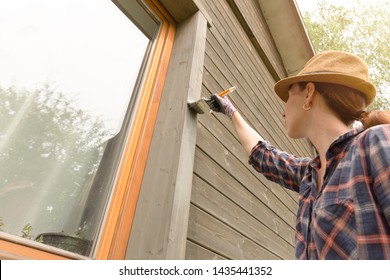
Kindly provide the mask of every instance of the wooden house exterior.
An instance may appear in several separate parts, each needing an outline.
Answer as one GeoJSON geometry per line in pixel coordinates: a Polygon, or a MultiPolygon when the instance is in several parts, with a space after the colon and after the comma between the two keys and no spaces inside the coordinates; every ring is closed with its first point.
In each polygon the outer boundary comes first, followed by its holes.
{"type": "MultiPolygon", "coordinates": [[[[88,255],[81,255],[0,232],[0,258],[5,259],[90,259],[232,259],[236,260],[259,259],[294,259],[294,235],[297,194],[268,181],[250,166],[229,119],[223,115],[214,113],[197,115],[186,104],[235,85],[238,90],[229,97],[247,121],[266,139],[278,148],[300,156],[312,156],[314,152],[307,140],[291,140],[285,133],[283,115],[284,104],[273,92],[274,83],[284,77],[296,73],[314,53],[294,0],[138,0],[161,18],[162,22],[152,60],[148,65],[147,77],[140,82],[143,94],[137,102],[131,127],[124,138],[115,179],[93,249],[88,255]]],[[[126,14],[127,2],[136,0],[113,1],[126,14]]]]}

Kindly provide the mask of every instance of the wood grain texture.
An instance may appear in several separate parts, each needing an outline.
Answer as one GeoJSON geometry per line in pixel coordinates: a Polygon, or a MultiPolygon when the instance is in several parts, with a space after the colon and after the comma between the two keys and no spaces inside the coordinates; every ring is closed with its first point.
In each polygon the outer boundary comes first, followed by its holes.
{"type": "Polygon", "coordinates": [[[163,96],[159,110],[152,142],[138,203],[130,240],[127,250],[126,259],[184,259],[187,239],[187,229],[191,192],[197,128],[196,114],[188,110],[187,99],[200,99],[201,91],[207,22],[201,13],[196,13],[180,23],[177,27],[176,35],[163,93],[163,96]]]}
{"type": "Polygon", "coordinates": [[[203,210],[193,205],[192,204],[190,211],[188,238],[197,242],[202,241],[203,246],[206,248],[211,248],[220,255],[228,259],[279,259],[276,255],[270,252],[227,225],[220,221],[215,219],[215,218],[203,210]]]}
{"type": "MultiPolygon", "coordinates": [[[[206,114],[199,117],[192,193],[188,232],[188,240],[191,244],[186,253],[186,259],[216,257],[212,254],[196,256],[196,252],[204,250],[212,252],[222,258],[233,259],[294,259],[295,225],[298,193],[283,188],[267,180],[249,166],[247,157],[244,153],[230,120],[221,114],[206,114]]],[[[286,136],[282,114],[285,107],[273,91],[275,80],[262,56],[253,45],[253,38],[249,38],[247,30],[243,26],[227,1],[218,0],[208,1],[203,0],[202,4],[212,19],[213,27],[209,29],[207,35],[203,77],[202,95],[206,97],[234,85],[238,90],[228,97],[248,122],[253,127],[276,147],[299,156],[310,156],[313,151],[306,140],[291,140],[286,136]]],[[[276,69],[284,68],[276,49],[256,1],[235,1],[256,33],[255,40],[262,40],[261,45],[276,69]]]]}
{"type": "Polygon", "coordinates": [[[226,260],[226,258],[224,258],[219,255],[218,254],[208,250],[201,246],[188,240],[187,242],[186,249],[186,259],[190,258],[194,260],[226,260]]]}
{"type": "MultiPolygon", "coordinates": [[[[267,224],[274,228],[274,223],[275,215],[265,215],[266,211],[259,213],[250,212],[244,209],[244,205],[240,205],[226,196],[219,190],[217,190],[205,181],[196,176],[194,177],[193,204],[209,213],[241,234],[246,238],[252,240],[253,242],[267,250],[272,252],[279,257],[284,259],[293,257],[291,254],[291,250],[294,245],[290,243],[277,234],[267,226],[267,224]]],[[[245,190],[237,190],[242,192],[245,190]]]]}

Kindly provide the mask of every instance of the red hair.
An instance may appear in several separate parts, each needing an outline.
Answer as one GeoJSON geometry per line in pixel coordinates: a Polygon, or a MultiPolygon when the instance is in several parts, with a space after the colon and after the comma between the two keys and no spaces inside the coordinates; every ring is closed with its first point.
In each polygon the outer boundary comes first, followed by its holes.
{"type": "MultiPolygon", "coordinates": [[[[323,96],[327,105],[340,119],[344,123],[349,126],[356,120],[361,121],[364,127],[367,128],[377,125],[384,124],[390,124],[390,111],[381,111],[377,110],[366,112],[365,109],[366,108],[365,97],[363,93],[359,91],[342,85],[327,83],[322,83],[314,82],[317,93],[318,92],[323,96]]],[[[305,89],[308,82],[300,82],[299,86],[301,90],[305,89]]]]}

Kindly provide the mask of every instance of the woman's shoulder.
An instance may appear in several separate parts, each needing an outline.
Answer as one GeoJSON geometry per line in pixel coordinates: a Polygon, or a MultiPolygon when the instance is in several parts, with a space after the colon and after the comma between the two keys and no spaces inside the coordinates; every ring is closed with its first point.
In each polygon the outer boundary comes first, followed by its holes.
{"type": "Polygon", "coordinates": [[[361,136],[366,137],[388,137],[386,138],[390,139],[390,124],[385,124],[381,125],[377,125],[364,130],[361,134],[361,136]]]}
{"type": "Polygon", "coordinates": [[[385,125],[380,125],[374,126],[364,130],[360,133],[356,135],[355,139],[356,143],[360,146],[364,146],[368,148],[373,148],[386,147],[388,150],[390,147],[390,124],[383,124],[385,125]]]}
{"type": "Polygon", "coordinates": [[[380,124],[382,125],[377,125],[369,128],[365,130],[368,131],[390,131],[390,124],[380,124]]]}

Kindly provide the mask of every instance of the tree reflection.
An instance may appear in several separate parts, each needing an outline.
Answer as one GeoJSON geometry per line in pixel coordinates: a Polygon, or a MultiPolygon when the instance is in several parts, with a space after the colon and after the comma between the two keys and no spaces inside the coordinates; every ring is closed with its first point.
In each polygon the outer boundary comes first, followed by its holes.
{"type": "Polygon", "coordinates": [[[31,223],[36,234],[41,232],[60,231],[74,231],[79,227],[77,219],[69,217],[76,212],[74,208],[81,207],[87,199],[90,187],[104,152],[107,140],[112,136],[105,127],[103,119],[79,108],[76,101],[54,89],[49,85],[45,85],[40,89],[33,92],[14,88],[0,88],[0,214],[3,224],[1,229],[12,234],[19,234],[24,225],[31,223]]]}

